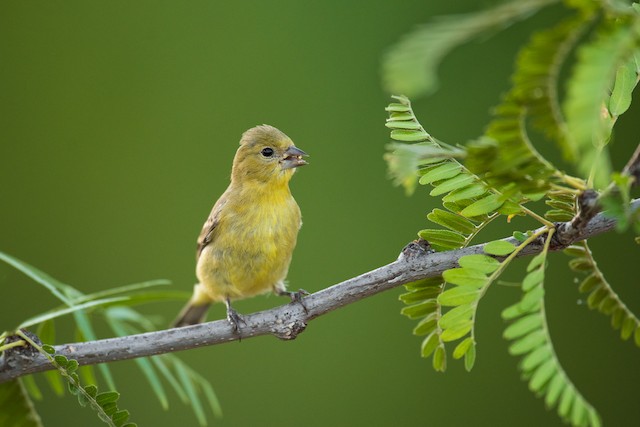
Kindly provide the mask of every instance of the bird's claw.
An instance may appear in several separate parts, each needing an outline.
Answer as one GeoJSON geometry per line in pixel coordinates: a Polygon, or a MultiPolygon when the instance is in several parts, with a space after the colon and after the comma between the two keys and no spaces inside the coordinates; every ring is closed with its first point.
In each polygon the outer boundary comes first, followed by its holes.
{"type": "Polygon", "coordinates": [[[308,315],[308,310],[303,300],[304,297],[311,294],[309,292],[303,289],[299,289],[298,291],[280,291],[278,295],[285,295],[290,297],[292,303],[299,303],[308,315]]]}
{"type": "Polygon", "coordinates": [[[246,322],[244,318],[237,312],[232,308],[229,305],[227,308],[227,319],[231,326],[235,334],[240,335],[239,330],[239,324],[241,323],[245,325],[246,325],[246,322]]]}

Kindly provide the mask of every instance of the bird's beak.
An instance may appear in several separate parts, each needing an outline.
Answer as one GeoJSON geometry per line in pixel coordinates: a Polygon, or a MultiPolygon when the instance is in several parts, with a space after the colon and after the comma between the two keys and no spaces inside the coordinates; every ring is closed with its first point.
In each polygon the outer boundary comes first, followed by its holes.
{"type": "Polygon", "coordinates": [[[302,156],[308,156],[308,154],[296,147],[292,145],[284,153],[284,155],[281,161],[282,169],[290,169],[309,164],[304,160],[302,158],[302,156]]]}

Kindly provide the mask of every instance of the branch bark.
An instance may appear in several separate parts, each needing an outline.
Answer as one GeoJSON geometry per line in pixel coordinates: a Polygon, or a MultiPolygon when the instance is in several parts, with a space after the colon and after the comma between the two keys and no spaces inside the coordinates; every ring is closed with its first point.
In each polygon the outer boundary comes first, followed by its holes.
{"type": "MultiPolygon", "coordinates": [[[[483,253],[483,244],[446,252],[433,252],[421,242],[412,242],[405,247],[396,261],[305,297],[306,312],[300,304],[292,303],[242,317],[247,322],[240,325],[239,335],[235,333],[226,320],[213,321],[198,325],[80,343],[63,344],[54,347],[57,353],[78,361],[80,365],[89,365],[149,356],[207,346],[264,335],[273,335],[284,340],[295,339],[307,326],[308,322],[329,312],[389,289],[418,280],[438,276],[448,269],[456,267],[458,259],[466,255],[483,253]]],[[[0,383],[22,376],[54,368],[44,356],[26,349],[14,348],[5,352],[0,360],[0,383]]],[[[570,227],[570,237],[558,239],[552,250],[561,250],[573,243],[610,231],[615,227],[615,220],[606,217],[603,213],[591,216],[576,233],[576,228],[570,227]]],[[[539,253],[543,246],[535,241],[520,252],[519,256],[530,256],[539,253]]],[[[557,233],[562,233],[569,223],[559,223],[557,227],[557,233]]],[[[640,209],[640,198],[632,202],[632,210],[640,209]]],[[[512,237],[503,239],[518,244],[512,237]]]]}

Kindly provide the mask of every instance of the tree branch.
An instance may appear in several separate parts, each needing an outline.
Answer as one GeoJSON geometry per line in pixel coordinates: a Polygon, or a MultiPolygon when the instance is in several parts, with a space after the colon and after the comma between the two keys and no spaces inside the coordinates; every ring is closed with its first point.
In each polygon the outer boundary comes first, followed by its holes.
{"type": "MultiPolygon", "coordinates": [[[[198,325],[152,332],[129,336],[55,346],[56,352],[85,365],[97,364],[148,356],[212,345],[263,335],[273,335],[284,340],[295,339],[299,333],[303,332],[310,321],[329,312],[389,289],[418,280],[438,276],[448,269],[456,267],[458,259],[466,255],[483,253],[483,244],[446,252],[433,252],[422,242],[411,242],[405,247],[396,261],[305,297],[304,301],[307,311],[299,304],[293,303],[242,317],[247,322],[240,325],[239,336],[225,319],[198,325]]],[[[0,362],[0,383],[22,376],[54,368],[45,357],[26,348],[15,347],[4,352],[0,362]]],[[[600,213],[588,219],[578,233],[571,226],[571,238],[558,240],[551,250],[560,250],[578,241],[612,230],[616,222],[600,213]]],[[[518,256],[534,255],[542,251],[542,245],[535,242],[522,250],[518,256]]],[[[640,198],[631,203],[632,210],[640,209],[640,198]]],[[[560,234],[568,223],[559,223],[556,228],[560,234]]],[[[520,243],[512,238],[504,238],[515,244],[520,243]]]]}

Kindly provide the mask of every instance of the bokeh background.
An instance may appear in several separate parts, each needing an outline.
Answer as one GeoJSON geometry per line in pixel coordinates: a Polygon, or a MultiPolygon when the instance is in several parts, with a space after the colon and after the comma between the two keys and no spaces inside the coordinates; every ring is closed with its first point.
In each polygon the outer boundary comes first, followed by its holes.
{"type": "MultiPolygon", "coordinates": [[[[269,2],[167,1],[4,1],[0,5],[0,249],[86,292],[157,278],[171,279],[174,289],[188,291],[194,283],[194,242],[214,200],[226,189],[232,159],[242,131],[266,122],[282,129],[312,157],[291,184],[305,219],[289,276],[290,286],[315,291],[392,261],[419,229],[427,227],[426,215],[437,203],[421,188],[410,199],[389,182],[382,157],[388,138],[384,108],[390,100],[380,85],[379,66],[382,53],[412,27],[440,14],[471,11],[491,3],[470,1],[269,2]]],[[[506,426],[562,425],[557,416],[529,393],[501,336],[504,327],[499,310],[520,298],[516,288],[494,286],[483,301],[479,314],[477,364],[470,374],[451,360],[446,374],[437,374],[419,355],[419,339],[410,335],[414,323],[399,315],[398,288],[314,320],[293,343],[266,337],[181,353],[181,357],[212,382],[224,410],[223,419],[210,419],[210,425],[231,426],[477,425],[506,426]]],[[[619,340],[604,317],[585,308],[561,253],[552,258],[547,300],[552,334],[566,369],[609,426],[630,425],[640,420],[638,347],[619,340]]],[[[442,86],[434,96],[413,103],[422,122],[434,136],[450,143],[462,143],[480,134],[491,107],[507,87],[515,50],[533,30],[558,19],[563,11],[556,6],[485,40],[480,40],[455,51],[441,67],[442,86]]],[[[197,426],[193,412],[170,391],[171,408],[163,411],[133,361],[112,364],[122,406],[140,426],[197,426]]],[[[22,320],[58,304],[48,292],[5,265],[0,265],[0,330],[12,328],[22,320]]],[[[640,311],[638,279],[633,264],[640,252],[629,236],[601,236],[592,242],[604,270],[631,308],[640,311]]],[[[57,398],[44,387],[45,399],[36,405],[47,426],[102,425],[90,410],[80,408],[73,397],[57,398]]],[[[616,166],[621,166],[637,142],[640,112],[637,106],[622,118],[613,149],[616,166]]],[[[145,305],[141,310],[168,323],[182,306],[179,302],[145,305]]],[[[260,297],[235,304],[245,314],[283,303],[276,297],[260,297]]],[[[59,342],[71,341],[71,323],[60,322],[59,342]]],[[[487,238],[509,234],[507,223],[500,225],[487,238]]],[[[213,308],[209,318],[223,318],[223,306],[213,308]]],[[[553,146],[541,149],[555,160],[553,146]]]]}

